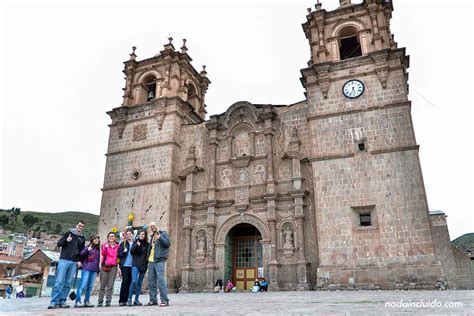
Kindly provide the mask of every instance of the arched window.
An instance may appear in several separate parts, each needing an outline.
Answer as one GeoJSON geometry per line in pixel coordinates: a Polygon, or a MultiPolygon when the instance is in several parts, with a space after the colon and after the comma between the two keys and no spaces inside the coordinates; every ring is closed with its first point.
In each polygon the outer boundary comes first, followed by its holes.
{"type": "Polygon", "coordinates": [[[347,26],[342,29],[339,33],[339,50],[340,60],[342,60],[362,56],[362,52],[359,37],[357,33],[357,29],[352,26],[347,26]]]}
{"type": "Polygon", "coordinates": [[[187,86],[188,89],[186,90],[188,91],[187,96],[187,100],[197,111],[198,109],[198,97],[197,92],[194,86],[194,85],[189,83],[187,86]]]}
{"type": "Polygon", "coordinates": [[[146,89],[146,102],[150,101],[156,98],[156,80],[155,76],[151,75],[148,75],[143,81],[143,83],[146,89]]]}

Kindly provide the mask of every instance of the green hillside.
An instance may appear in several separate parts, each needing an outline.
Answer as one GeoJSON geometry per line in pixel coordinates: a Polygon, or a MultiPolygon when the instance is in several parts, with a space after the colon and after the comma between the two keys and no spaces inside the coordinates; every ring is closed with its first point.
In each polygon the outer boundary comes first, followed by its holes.
{"type": "Polygon", "coordinates": [[[474,250],[474,233],[467,233],[453,240],[452,243],[454,246],[463,250],[468,249],[474,250]]]}
{"type": "Polygon", "coordinates": [[[99,216],[97,215],[83,212],[62,212],[58,213],[38,212],[21,211],[17,208],[13,208],[9,210],[0,209],[0,227],[18,233],[24,233],[29,230],[44,232],[52,234],[60,234],[75,226],[79,220],[85,221],[85,234],[86,238],[97,232],[97,227],[99,220],[99,216]]]}

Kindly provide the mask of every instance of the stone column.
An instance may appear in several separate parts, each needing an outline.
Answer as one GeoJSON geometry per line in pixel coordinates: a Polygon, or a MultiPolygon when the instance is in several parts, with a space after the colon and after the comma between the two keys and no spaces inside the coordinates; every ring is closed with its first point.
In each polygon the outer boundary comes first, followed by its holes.
{"type": "Polygon", "coordinates": [[[214,242],[215,236],[215,229],[216,225],[215,220],[216,190],[216,172],[217,150],[218,141],[217,140],[217,122],[212,118],[211,120],[206,126],[209,131],[209,162],[208,167],[209,181],[206,225],[207,227],[207,247],[206,270],[206,290],[211,291],[213,290],[215,279],[215,275],[216,267],[218,267],[215,257],[215,246],[214,242]]]}
{"type": "Polygon", "coordinates": [[[307,270],[308,263],[305,256],[305,246],[304,223],[303,202],[303,198],[306,192],[301,190],[295,191],[296,192],[291,195],[294,199],[295,211],[295,217],[297,224],[298,253],[298,266],[297,273],[298,283],[297,290],[309,290],[308,277],[308,268],[307,270]]]}
{"type": "Polygon", "coordinates": [[[185,235],[184,256],[184,265],[182,268],[182,292],[189,292],[191,288],[190,279],[191,274],[192,270],[191,265],[191,234],[192,230],[191,225],[191,213],[192,211],[190,206],[184,208],[184,227],[183,225],[185,235]]]}

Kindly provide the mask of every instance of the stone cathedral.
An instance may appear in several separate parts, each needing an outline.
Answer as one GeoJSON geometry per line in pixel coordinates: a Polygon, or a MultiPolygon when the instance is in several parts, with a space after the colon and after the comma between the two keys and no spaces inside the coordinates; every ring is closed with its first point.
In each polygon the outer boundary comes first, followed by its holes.
{"type": "Polygon", "coordinates": [[[154,221],[170,234],[172,242],[167,268],[168,286],[183,291],[210,291],[217,279],[232,280],[239,290],[249,290],[256,278],[267,278],[270,290],[434,288],[440,280],[453,289],[472,286],[473,267],[451,247],[444,212],[429,213],[411,115],[411,103],[408,98],[408,75],[409,59],[404,48],[398,48],[389,27],[393,8],[391,0],[368,0],[353,5],[350,0],[340,0],[340,8],[327,12],[318,1],[314,9],[308,9],[307,20],[302,26],[311,52],[307,68],[301,70],[301,82],[306,92],[304,101],[289,105],[255,104],[238,101],[221,114],[212,115],[206,120],[205,95],[210,83],[205,67],[200,71],[193,68],[184,39],[181,49],[175,49],[171,38],[158,55],[139,61],[134,49],[125,65],[126,80],[122,105],[108,112],[111,119],[99,230],[103,236],[114,227],[139,226],[154,221]]]}

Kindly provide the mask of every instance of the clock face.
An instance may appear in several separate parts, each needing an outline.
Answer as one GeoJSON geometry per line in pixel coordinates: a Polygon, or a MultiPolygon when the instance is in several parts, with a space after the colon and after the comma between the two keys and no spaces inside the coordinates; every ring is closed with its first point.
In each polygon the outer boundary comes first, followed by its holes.
{"type": "Polygon", "coordinates": [[[351,98],[356,98],[362,95],[364,91],[364,85],[361,81],[354,79],[346,82],[343,87],[343,93],[346,97],[351,98]]]}

